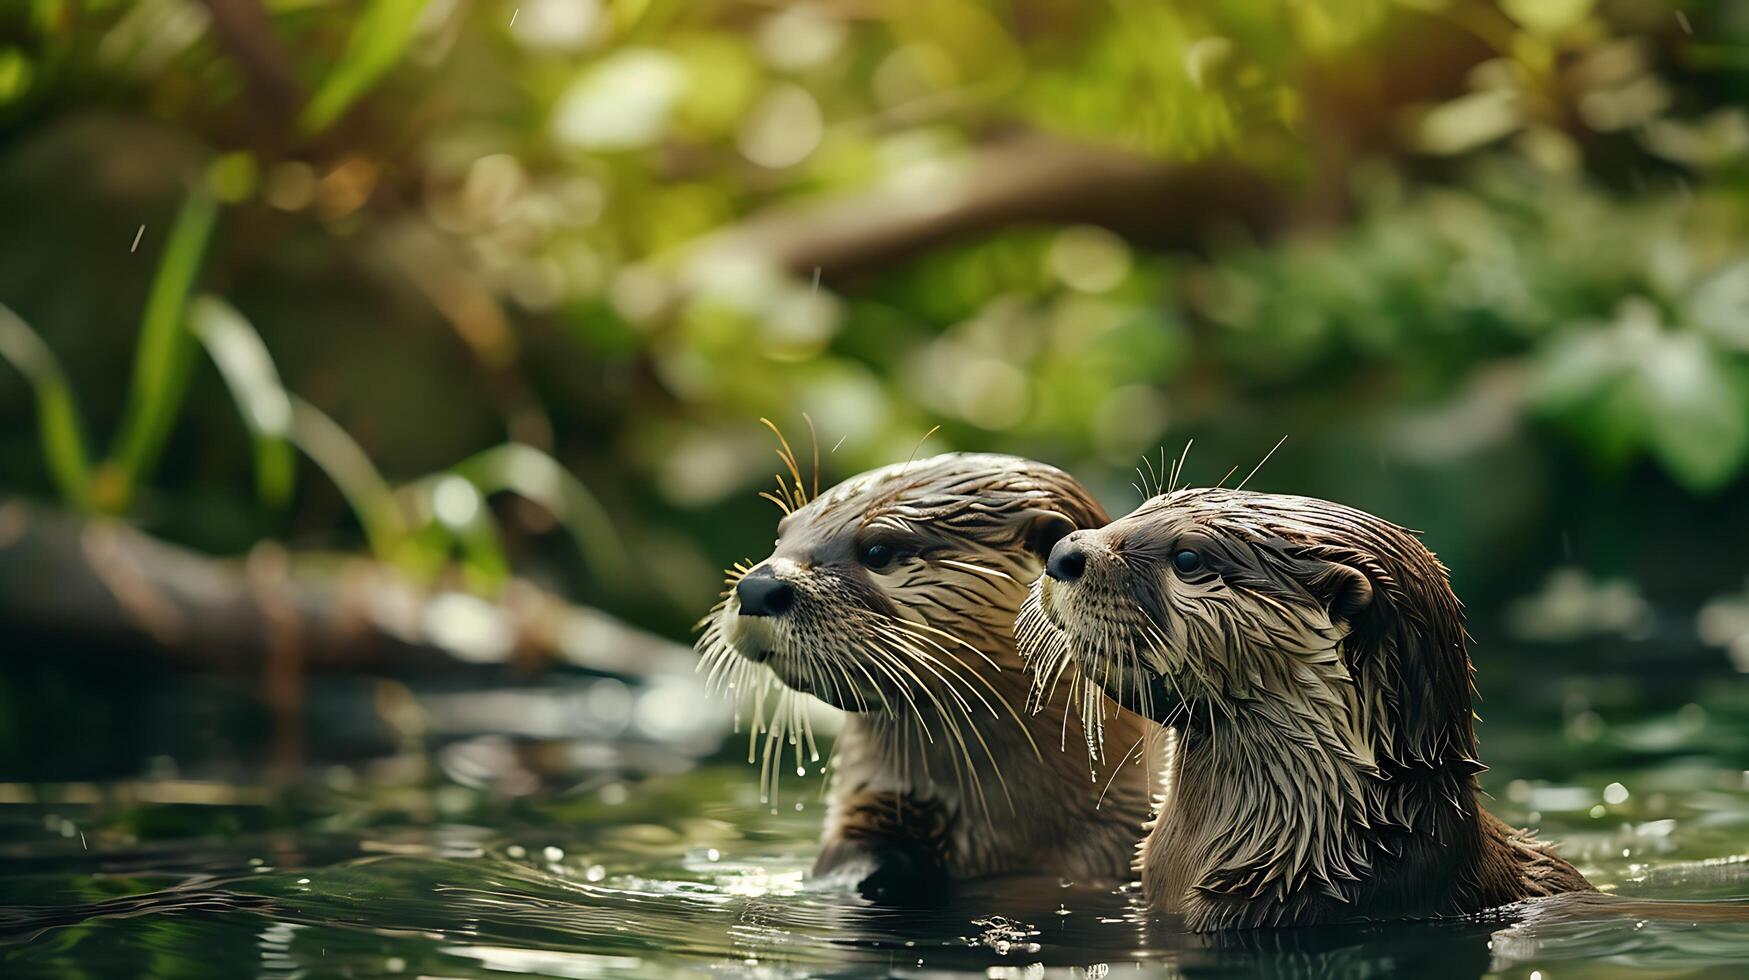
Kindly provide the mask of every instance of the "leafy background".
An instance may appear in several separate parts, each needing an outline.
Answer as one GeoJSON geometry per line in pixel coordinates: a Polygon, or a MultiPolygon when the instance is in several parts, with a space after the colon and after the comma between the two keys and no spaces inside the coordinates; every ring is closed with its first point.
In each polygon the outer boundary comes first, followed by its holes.
{"type": "Polygon", "coordinates": [[[514,0],[28,0],[0,11],[0,482],[14,496],[127,519],[155,536],[218,556],[261,546],[371,554],[422,582],[457,582],[488,598],[514,573],[678,639],[715,597],[721,566],[769,546],[770,417],[800,445],[815,426],[827,481],[917,452],[985,448],[1043,457],[1083,476],[1118,513],[1134,504],[1134,466],[1194,443],[1187,470],[1197,483],[1248,470],[1286,436],[1252,486],[1343,499],[1418,528],[1453,568],[1478,633],[1556,640],[1672,635],[1749,668],[1742,598],[1749,429],[1749,10],[1738,4],[1633,0],[1340,0],[839,2],[514,0]]]}

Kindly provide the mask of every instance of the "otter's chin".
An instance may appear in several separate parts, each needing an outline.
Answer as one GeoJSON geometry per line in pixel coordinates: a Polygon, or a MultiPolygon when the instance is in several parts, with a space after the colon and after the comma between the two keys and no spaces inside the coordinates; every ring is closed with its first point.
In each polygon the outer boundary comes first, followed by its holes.
{"type": "Polygon", "coordinates": [[[809,695],[831,707],[850,713],[878,713],[884,711],[888,703],[884,695],[865,690],[863,684],[851,688],[842,677],[827,677],[819,670],[804,669],[780,652],[765,662],[777,679],[786,687],[796,692],[809,695]]]}
{"type": "Polygon", "coordinates": [[[1167,679],[1138,666],[1124,667],[1122,683],[1112,681],[1102,686],[1107,695],[1122,708],[1157,723],[1168,724],[1183,706],[1184,702],[1177,690],[1167,679]]]}
{"type": "Polygon", "coordinates": [[[883,695],[848,685],[847,678],[816,663],[811,669],[804,657],[819,657],[819,651],[798,657],[784,635],[782,623],[771,618],[741,615],[732,605],[722,612],[722,633],[730,648],[743,659],[767,667],[781,684],[796,692],[809,695],[833,707],[850,712],[879,711],[887,703],[883,695]]]}
{"type": "Polygon", "coordinates": [[[1158,723],[1167,724],[1180,710],[1185,702],[1179,686],[1170,679],[1154,672],[1132,656],[1094,651],[1069,640],[1070,656],[1083,676],[1095,682],[1110,700],[1126,710],[1158,723]]]}
{"type": "Polygon", "coordinates": [[[777,645],[777,639],[773,625],[767,617],[742,616],[732,604],[722,612],[722,635],[734,652],[743,658],[755,663],[763,664],[770,660],[777,645]]]}

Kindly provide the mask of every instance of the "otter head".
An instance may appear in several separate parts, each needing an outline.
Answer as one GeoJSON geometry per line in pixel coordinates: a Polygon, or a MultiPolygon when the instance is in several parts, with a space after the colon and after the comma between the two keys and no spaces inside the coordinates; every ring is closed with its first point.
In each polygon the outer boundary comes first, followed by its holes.
{"type": "Polygon", "coordinates": [[[1099,525],[1107,516],[1073,477],[1049,466],[1002,454],[948,454],[870,471],[839,484],[782,518],[771,556],[731,572],[723,603],[705,623],[698,647],[718,675],[737,659],[767,666],[784,685],[853,712],[916,710],[951,696],[931,689],[961,690],[951,697],[977,698],[967,673],[1021,669],[1013,648],[1012,625],[1027,588],[1057,541],[1075,529],[1099,525]]]}
{"type": "Polygon", "coordinates": [[[1244,733],[1249,744],[1278,745],[1285,755],[1312,743],[1364,770],[1411,766],[1474,765],[1470,671],[1460,607],[1442,566],[1410,532],[1364,512],[1322,500],[1221,489],[1188,489],[1160,495],[1102,529],[1077,531],[1059,541],[1021,613],[1016,632],[1038,685],[1052,685],[1071,667],[1077,682],[1090,682],[1142,716],[1183,729],[1194,742],[1244,733]]]}

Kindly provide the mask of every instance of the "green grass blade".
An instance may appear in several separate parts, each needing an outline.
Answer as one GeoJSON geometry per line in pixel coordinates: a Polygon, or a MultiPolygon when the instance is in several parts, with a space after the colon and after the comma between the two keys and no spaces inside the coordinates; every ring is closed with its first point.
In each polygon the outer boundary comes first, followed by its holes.
{"type": "Polygon", "coordinates": [[[417,514],[424,534],[426,529],[441,529],[446,538],[460,546],[462,569],[468,583],[475,591],[489,594],[500,590],[509,578],[509,564],[502,547],[497,524],[478,489],[470,482],[451,471],[424,478],[402,489],[400,493],[407,511],[417,514]]]}
{"type": "Polygon", "coordinates": [[[323,470],[335,484],[358,518],[374,554],[385,562],[405,563],[416,557],[409,552],[412,542],[407,524],[392,491],[362,448],[336,423],[318,409],[292,395],[290,436],[293,443],[323,470]]]}
{"type": "Polygon", "coordinates": [[[428,0],[372,0],[366,11],[357,19],[341,57],[308,102],[299,122],[306,134],[320,132],[338,120],[347,109],[399,61],[411,41],[414,27],[428,0]]]}
{"type": "Polygon", "coordinates": [[[294,454],[290,442],[291,404],[268,350],[255,329],[237,310],[216,297],[201,295],[190,301],[188,315],[189,328],[218,367],[240,415],[253,440],[258,493],[263,505],[277,510],[289,501],[294,473],[294,454]]]}
{"type": "Polygon", "coordinates": [[[143,315],[131,386],[111,459],[112,475],[106,477],[104,499],[97,502],[104,510],[126,509],[137,486],[150,474],[162,452],[183,400],[195,353],[193,338],[185,327],[184,314],[188,295],[200,270],[205,250],[218,214],[217,204],[203,189],[195,189],[186,197],[173,225],[154,278],[143,315]]]}
{"type": "Polygon", "coordinates": [[[588,488],[547,453],[524,444],[510,443],[477,454],[454,467],[454,472],[479,488],[483,495],[510,491],[531,500],[548,510],[565,526],[577,544],[587,567],[603,584],[616,589],[629,585],[631,569],[614,523],[588,488]]]}
{"type": "Polygon", "coordinates": [[[0,304],[0,358],[12,363],[33,388],[37,406],[39,435],[46,464],[51,476],[65,499],[81,509],[90,507],[90,471],[89,458],[77,406],[63,370],[50,349],[28,325],[4,304],[0,304]]]}

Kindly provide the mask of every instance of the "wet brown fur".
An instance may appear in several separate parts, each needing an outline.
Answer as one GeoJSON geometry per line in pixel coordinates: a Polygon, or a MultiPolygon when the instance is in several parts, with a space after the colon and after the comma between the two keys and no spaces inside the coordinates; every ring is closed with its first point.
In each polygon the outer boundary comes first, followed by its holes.
{"type": "Polygon", "coordinates": [[[1086,573],[1071,583],[1040,579],[1023,610],[1016,632],[1041,685],[1054,684],[1066,670],[1092,679],[1122,703],[1181,731],[1169,802],[1150,832],[1143,853],[1144,894],[1153,909],[1181,913],[1196,931],[1460,915],[1539,896],[1592,889],[1578,871],[1530,834],[1510,828],[1480,807],[1466,632],[1446,570],[1412,533],[1364,512],[1322,500],[1217,489],[1165,493],[1102,529],[1073,535],[1088,555],[1086,573]],[[1187,548],[1200,555],[1200,567],[1180,573],[1172,556],[1187,548]]]}
{"type": "Polygon", "coordinates": [[[1104,729],[1105,762],[1089,768],[1079,714],[1058,698],[1031,714],[1024,709],[1030,685],[1013,642],[1013,619],[1052,542],[1069,530],[1102,525],[1108,516],[1072,477],[1044,464],[996,454],[950,454],[871,471],[805,501],[790,493],[774,554],[731,575],[731,587],[698,642],[708,665],[737,664],[745,679],[749,658],[771,668],[782,683],[847,711],[832,757],[828,813],[815,874],[912,884],[1006,873],[1046,873],[1077,880],[1128,879],[1149,801],[1149,773],[1140,746],[1151,725],[1124,711],[1104,729]],[[740,616],[733,583],[759,568],[792,585],[796,604],[779,618],[740,616]],[[860,551],[878,540],[901,556],[888,569],[872,570],[859,560],[860,551]]]}

